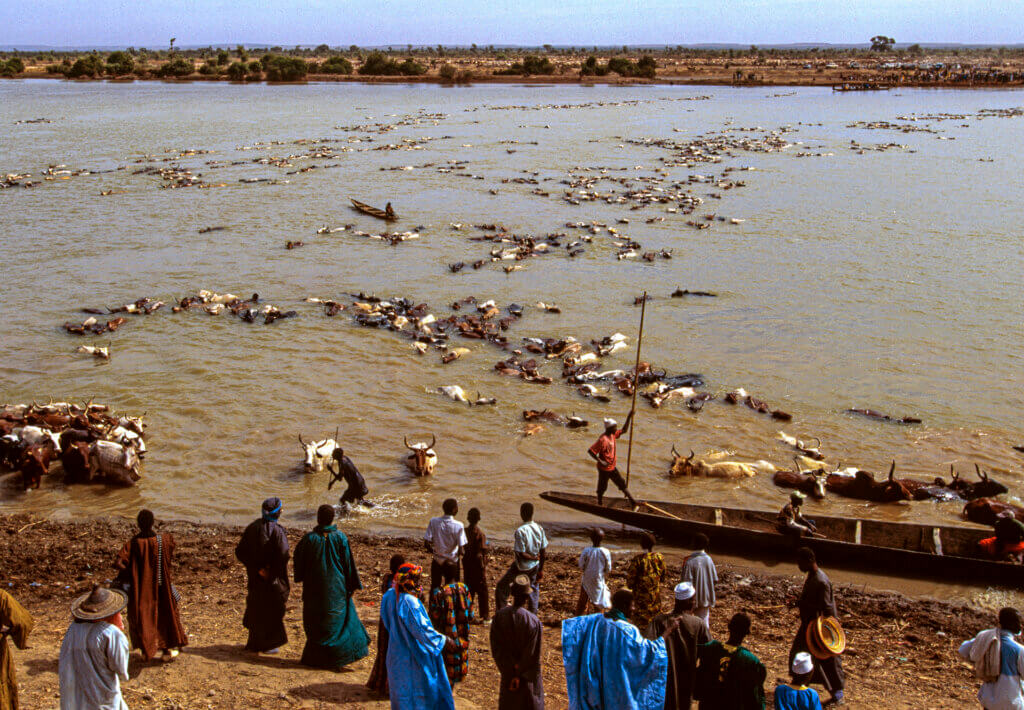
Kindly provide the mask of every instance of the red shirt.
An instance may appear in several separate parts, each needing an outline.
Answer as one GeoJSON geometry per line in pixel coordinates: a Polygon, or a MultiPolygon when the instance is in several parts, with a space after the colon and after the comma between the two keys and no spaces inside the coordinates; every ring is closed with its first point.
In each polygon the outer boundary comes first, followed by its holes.
{"type": "Polygon", "coordinates": [[[611,434],[602,434],[589,450],[590,453],[598,457],[598,470],[605,472],[610,472],[616,469],[617,460],[616,449],[616,440],[622,435],[624,430],[621,429],[611,434]]]}

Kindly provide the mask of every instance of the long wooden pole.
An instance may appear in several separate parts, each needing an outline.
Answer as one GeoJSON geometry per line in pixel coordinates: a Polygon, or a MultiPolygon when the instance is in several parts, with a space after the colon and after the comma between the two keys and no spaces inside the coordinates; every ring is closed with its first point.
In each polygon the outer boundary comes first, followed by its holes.
{"type": "MultiPolygon", "coordinates": [[[[643,294],[641,308],[641,315],[634,372],[633,393],[630,413],[635,415],[636,403],[638,387],[638,379],[641,349],[644,325],[644,321],[647,299],[646,289],[643,294]]],[[[626,485],[628,489],[630,477],[631,459],[633,440],[633,434],[636,422],[634,417],[631,421],[628,444],[627,459],[626,485]]]]}

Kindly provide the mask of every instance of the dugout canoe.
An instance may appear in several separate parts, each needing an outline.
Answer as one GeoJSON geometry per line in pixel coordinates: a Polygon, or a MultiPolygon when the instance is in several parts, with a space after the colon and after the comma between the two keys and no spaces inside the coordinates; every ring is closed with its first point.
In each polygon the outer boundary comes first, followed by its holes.
{"type": "Polygon", "coordinates": [[[397,219],[397,215],[393,213],[390,215],[384,210],[361,202],[352,198],[350,198],[353,208],[362,213],[388,221],[393,221],[397,219]]]}
{"type": "Polygon", "coordinates": [[[668,540],[688,547],[696,533],[705,533],[713,542],[714,549],[772,562],[792,559],[796,546],[806,545],[812,548],[823,565],[913,577],[928,577],[968,584],[1024,583],[1024,566],[973,557],[978,541],[993,534],[991,528],[935,525],[823,516],[813,511],[807,513],[824,537],[794,539],[775,530],[774,523],[777,512],[646,500],[634,512],[625,499],[604,497],[604,505],[598,505],[595,496],[549,491],[539,494],[544,500],[655,533],[668,540]]]}

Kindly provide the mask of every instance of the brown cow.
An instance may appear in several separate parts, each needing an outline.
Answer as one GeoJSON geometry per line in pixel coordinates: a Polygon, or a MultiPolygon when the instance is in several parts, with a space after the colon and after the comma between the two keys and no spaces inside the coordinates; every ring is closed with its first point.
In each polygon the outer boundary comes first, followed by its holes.
{"type": "Polygon", "coordinates": [[[1009,514],[1024,523],[1024,507],[1019,506],[989,498],[978,498],[967,503],[962,512],[962,516],[972,522],[988,525],[994,525],[998,517],[1005,514],[1009,514]]]}
{"type": "Polygon", "coordinates": [[[23,477],[23,490],[35,489],[40,487],[42,476],[48,473],[55,451],[51,442],[30,446],[24,450],[19,464],[23,477]]]}
{"type": "Polygon", "coordinates": [[[828,491],[848,497],[882,503],[908,500],[912,499],[912,494],[902,482],[894,479],[895,463],[893,460],[887,480],[877,482],[870,472],[857,470],[853,476],[835,473],[830,473],[826,480],[826,487],[828,491]]]}
{"type": "Polygon", "coordinates": [[[773,475],[773,483],[777,486],[796,489],[816,499],[823,499],[825,495],[825,478],[828,474],[819,468],[805,471],[799,470],[799,463],[796,471],[780,470],[773,475]]]}
{"type": "Polygon", "coordinates": [[[68,445],[60,456],[65,475],[65,484],[80,483],[87,483],[91,481],[94,473],[90,460],[90,443],[83,441],[68,442],[68,445]]]}
{"type": "Polygon", "coordinates": [[[432,436],[431,444],[421,443],[410,445],[406,436],[404,439],[405,446],[412,452],[406,456],[405,462],[414,475],[418,476],[431,475],[436,465],[438,458],[433,448],[436,443],[436,437],[432,436]]]}

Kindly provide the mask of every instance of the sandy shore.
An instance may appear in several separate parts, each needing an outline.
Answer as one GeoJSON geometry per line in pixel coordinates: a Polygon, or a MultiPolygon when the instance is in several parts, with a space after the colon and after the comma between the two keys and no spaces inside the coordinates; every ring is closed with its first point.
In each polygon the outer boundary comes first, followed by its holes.
{"type": "MultiPolygon", "coordinates": [[[[389,707],[364,688],[374,654],[339,674],[305,668],[298,663],[303,643],[300,588],[293,588],[286,623],[291,641],[277,657],[257,657],[243,651],[244,571],[232,555],[241,528],[221,525],[172,522],[160,528],[175,535],[178,545],[174,579],[182,595],[182,614],[191,642],[174,664],[144,663],[133,653],[125,698],[131,708],[286,708],[389,707]]],[[[850,637],[844,664],[848,678],[847,697],[851,708],[964,708],[973,702],[978,688],[969,669],[954,653],[958,642],[990,624],[990,612],[839,587],[837,593],[841,617],[850,637]]],[[[130,520],[102,517],[79,522],[55,522],[23,515],[0,516],[0,550],[6,587],[34,616],[37,624],[27,651],[14,651],[23,708],[56,708],[58,700],[57,657],[62,637],[69,621],[69,602],[96,580],[109,580],[115,552],[134,530],[130,520]]],[[[755,626],[747,645],[768,667],[768,691],[785,673],[786,654],[797,623],[796,613],[786,607],[786,599],[799,591],[800,578],[749,574],[720,566],[719,604],[712,614],[712,634],[724,638],[727,619],[739,609],[752,615],[755,626]]],[[[573,553],[555,552],[549,562],[542,585],[541,617],[545,624],[544,671],[548,708],[568,707],[558,631],[560,621],[572,613],[579,579],[573,553]]],[[[419,563],[429,562],[419,540],[354,534],[350,538],[365,589],[356,596],[360,616],[375,641],[379,598],[376,587],[391,555],[399,552],[419,563]]],[[[497,674],[489,653],[486,626],[474,627],[469,677],[455,689],[458,708],[494,708],[497,674]]],[[[497,548],[491,564],[491,584],[509,564],[509,550],[497,548]]],[[[611,587],[621,586],[629,554],[616,555],[611,587]]],[[[288,529],[293,548],[303,531],[288,529]]],[[[678,576],[679,561],[670,560],[670,577],[678,576]]]]}

